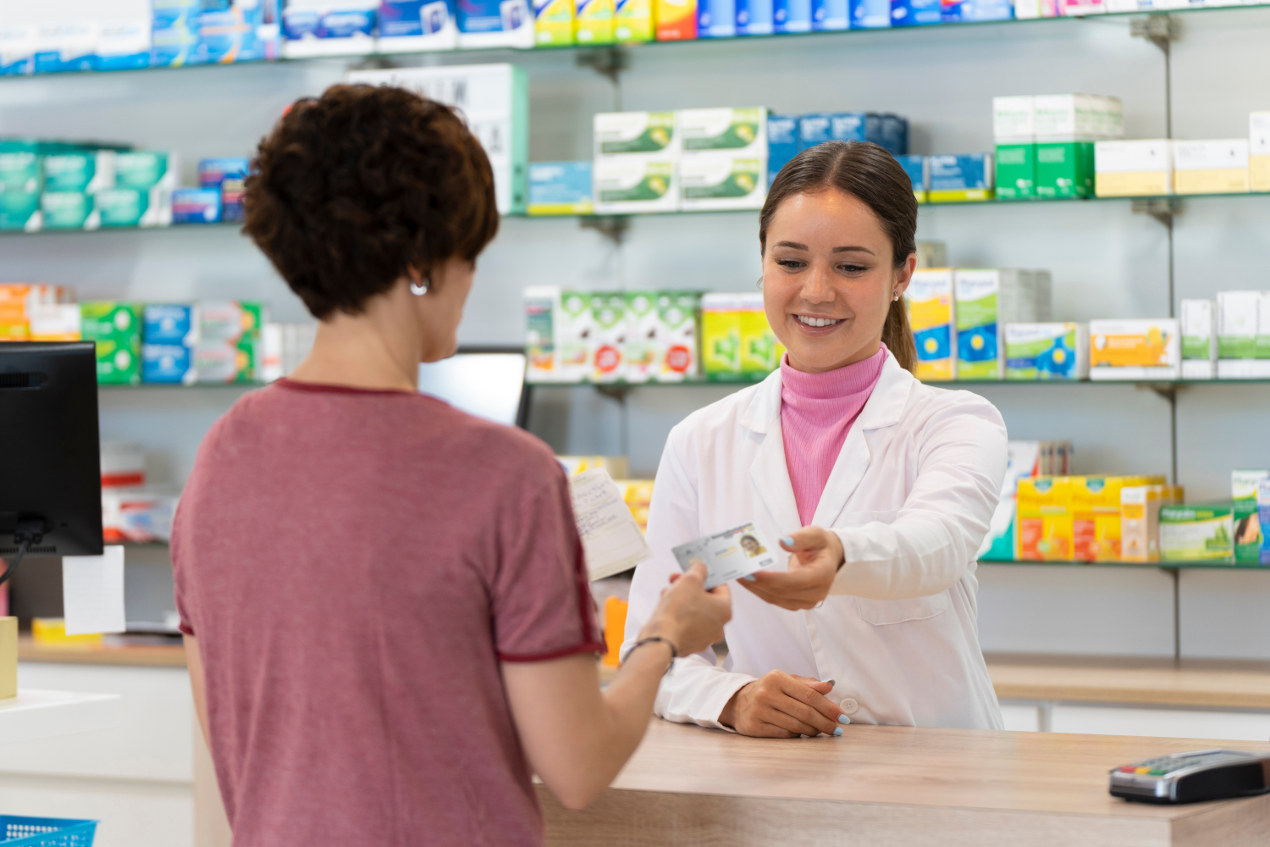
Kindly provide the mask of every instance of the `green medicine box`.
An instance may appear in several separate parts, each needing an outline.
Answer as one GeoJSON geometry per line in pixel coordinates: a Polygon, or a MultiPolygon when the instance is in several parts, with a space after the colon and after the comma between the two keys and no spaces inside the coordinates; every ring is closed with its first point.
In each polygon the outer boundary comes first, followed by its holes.
{"type": "Polygon", "coordinates": [[[103,384],[118,384],[135,385],[141,383],[141,355],[143,306],[139,303],[116,301],[81,302],[81,330],[84,339],[96,342],[98,383],[103,384]]]}
{"type": "Polygon", "coordinates": [[[99,225],[99,218],[95,211],[95,203],[93,195],[72,191],[46,192],[41,197],[40,203],[43,228],[47,230],[78,230],[97,229],[99,225]]]}
{"type": "Polygon", "coordinates": [[[1030,143],[1021,144],[998,144],[995,149],[996,175],[996,196],[1001,199],[1027,199],[1037,196],[1036,186],[1037,178],[1036,144],[1030,143]]]}
{"type": "Polygon", "coordinates": [[[1094,195],[1094,142],[1075,141],[1071,142],[1045,142],[1036,144],[1036,196],[1048,198],[1089,197],[1094,195]]]}

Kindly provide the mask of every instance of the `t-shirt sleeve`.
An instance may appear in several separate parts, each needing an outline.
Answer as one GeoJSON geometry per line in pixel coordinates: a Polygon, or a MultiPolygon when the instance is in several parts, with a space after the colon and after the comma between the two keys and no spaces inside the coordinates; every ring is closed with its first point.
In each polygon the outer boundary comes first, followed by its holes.
{"type": "Polygon", "coordinates": [[[170,544],[170,552],[172,561],[174,589],[174,600],[179,620],[178,628],[181,633],[191,636],[195,635],[187,589],[189,575],[183,554],[185,546],[185,525],[181,504],[179,503],[173,523],[173,528],[170,544]]]}
{"type": "Polygon", "coordinates": [[[507,508],[498,541],[498,565],[493,586],[493,622],[496,648],[500,661],[518,662],[541,661],[587,652],[603,652],[605,648],[598,627],[584,566],[584,554],[574,520],[568,485],[562,470],[556,467],[554,475],[527,499],[523,497],[507,508]]]}

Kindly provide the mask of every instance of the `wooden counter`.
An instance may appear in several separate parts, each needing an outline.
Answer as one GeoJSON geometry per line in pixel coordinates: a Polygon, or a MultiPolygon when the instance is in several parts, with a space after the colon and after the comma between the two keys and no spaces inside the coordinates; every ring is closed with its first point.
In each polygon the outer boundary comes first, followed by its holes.
{"type": "Polygon", "coordinates": [[[133,643],[117,644],[107,643],[89,646],[64,646],[52,647],[35,644],[28,635],[19,639],[18,658],[20,662],[57,663],[160,667],[186,667],[184,647],[179,639],[168,643],[133,643]]]}
{"type": "MultiPolygon", "coordinates": [[[[565,811],[542,785],[537,788],[547,821],[548,845],[629,847],[801,845],[939,845],[945,847],[1044,845],[1048,847],[1162,847],[1265,846],[1270,830],[1270,796],[1182,806],[1157,806],[1125,802],[1108,795],[1108,772],[1112,767],[1171,752],[1212,748],[1212,741],[861,726],[847,727],[843,738],[764,740],[654,720],[641,747],[608,791],[584,812],[565,811]]],[[[1236,748],[1270,753],[1270,744],[1236,743],[1236,748]]]]}

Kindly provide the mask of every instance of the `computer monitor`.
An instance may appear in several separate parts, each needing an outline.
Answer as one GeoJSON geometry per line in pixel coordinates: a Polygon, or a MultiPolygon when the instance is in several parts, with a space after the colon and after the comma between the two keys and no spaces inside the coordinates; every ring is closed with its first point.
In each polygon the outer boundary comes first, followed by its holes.
{"type": "Polygon", "coordinates": [[[530,393],[525,382],[527,359],[522,348],[464,347],[448,359],[419,365],[419,392],[436,397],[467,413],[500,423],[526,428],[530,393]]]}
{"type": "MultiPolygon", "coordinates": [[[[0,556],[10,557],[23,551],[30,555],[101,555],[103,547],[96,355],[93,342],[0,342],[0,556]]],[[[8,572],[0,566],[0,575],[8,572]]]]}

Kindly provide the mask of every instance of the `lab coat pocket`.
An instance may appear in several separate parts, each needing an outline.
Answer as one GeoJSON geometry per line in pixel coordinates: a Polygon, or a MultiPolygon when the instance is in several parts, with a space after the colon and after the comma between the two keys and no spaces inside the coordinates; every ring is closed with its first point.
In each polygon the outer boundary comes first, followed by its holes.
{"type": "Polygon", "coordinates": [[[903,599],[881,600],[856,597],[854,599],[858,613],[862,619],[876,626],[883,626],[930,619],[946,613],[952,607],[949,592],[945,591],[935,595],[903,599]]]}

